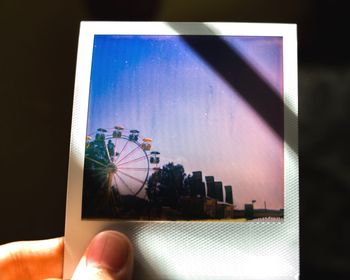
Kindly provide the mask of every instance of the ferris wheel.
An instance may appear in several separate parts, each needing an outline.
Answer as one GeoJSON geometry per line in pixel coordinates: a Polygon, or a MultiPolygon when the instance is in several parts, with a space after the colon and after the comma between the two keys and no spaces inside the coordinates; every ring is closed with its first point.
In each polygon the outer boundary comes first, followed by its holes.
{"type": "Polygon", "coordinates": [[[86,141],[86,148],[85,157],[89,164],[90,168],[96,172],[104,182],[109,191],[116,192],[121,195],[131,195],[141,197],[146,197],[145,187],[151,171],[157,170],[160,160],[158,151],[151,151],[152,145],[152,139],[140,136],[140,131],[133,129],[127,129],[122,126],[116,126],[108,129],[101,128],[97,129],[93,136],[87,136],[86,141]]]}

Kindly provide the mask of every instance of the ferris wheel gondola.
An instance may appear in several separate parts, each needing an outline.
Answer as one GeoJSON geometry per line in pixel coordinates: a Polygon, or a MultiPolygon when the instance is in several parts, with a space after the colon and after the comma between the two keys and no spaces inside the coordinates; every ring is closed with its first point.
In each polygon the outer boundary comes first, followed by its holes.
{"type": "Polygon", "coordinates": [[[131,141],[138,141],[139,131],[135,129],[131,129],[133,130],[130,130],[129,139],[131,141]]]}
{"type": "Polygon", "coordinates": [[[150,161],[150,163],[155,164],[159,164],[160,161],[159,154],[161,154],[157,151],[153,151],[149,154],[151,154],[150,161]]]}

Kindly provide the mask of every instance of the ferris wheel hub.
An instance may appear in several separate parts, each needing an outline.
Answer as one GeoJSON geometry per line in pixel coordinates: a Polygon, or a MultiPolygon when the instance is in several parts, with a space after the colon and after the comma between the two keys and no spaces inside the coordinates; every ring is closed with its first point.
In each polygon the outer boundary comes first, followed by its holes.
{"type": "Polygon", "coordinates": [[[113,173],[117,172],[117,168],[116,164],[115,164],[111,162],[111,164],[110,162],[107,166],[108,173],[113,173]]]}

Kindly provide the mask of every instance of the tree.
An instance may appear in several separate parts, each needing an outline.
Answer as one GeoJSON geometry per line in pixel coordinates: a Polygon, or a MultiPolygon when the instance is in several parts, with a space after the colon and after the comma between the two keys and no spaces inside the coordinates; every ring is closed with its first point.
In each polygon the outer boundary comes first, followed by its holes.
{"type": "Polygon", "coordinates": [[[175,165],[174,163],[170,162],[154,173],[150,177],[148,181],[147,188],[147,194],[149,199],[152,204],[159,207],[163,206],[167,206],[177,209],[178,205],[181,195],[183,195],[185,190],[184,185],[184,179],[186,175],[184,171],[184,167],[179,164],[175,165]]]}

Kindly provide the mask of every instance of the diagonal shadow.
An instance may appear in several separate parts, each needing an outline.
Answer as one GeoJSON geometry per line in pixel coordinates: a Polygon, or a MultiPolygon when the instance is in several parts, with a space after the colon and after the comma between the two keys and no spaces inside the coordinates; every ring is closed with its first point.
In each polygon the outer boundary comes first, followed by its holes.
{"type": "MultiPolygon", "coordinates": [[[[298,142],[297,133],[284,133],[284,122],[292,126],[294,132],[297,126],[297,117],[292,111],[283,101],[278,92],[265,82],[253,68],[243,60],[239,53],[233,49],[219,36],[206,25],[199,23],[200,34],[208,34],[206,35],[180,35],[187,44],[216,72],[257,112],[278,136],[287,143],[287,144],[296,154],[298,142]]],[[[191,27],[185,24],[169,23],[172,28],[180,34],[187,34],[191,31],[191,27]]],[[[198,34],[198,25],[196,29],[198,34]]]]}

